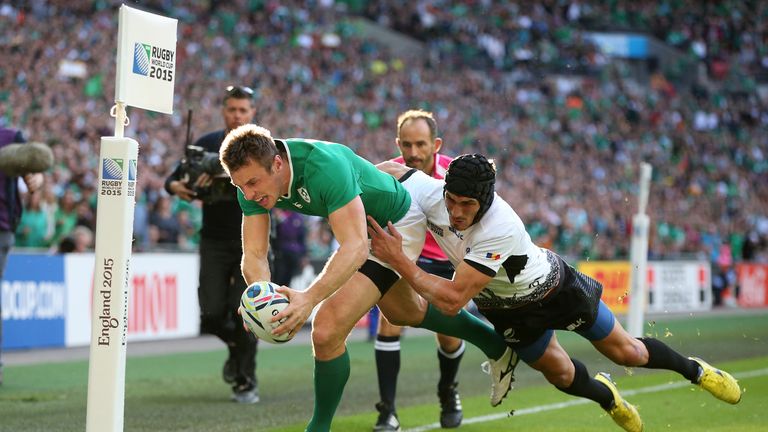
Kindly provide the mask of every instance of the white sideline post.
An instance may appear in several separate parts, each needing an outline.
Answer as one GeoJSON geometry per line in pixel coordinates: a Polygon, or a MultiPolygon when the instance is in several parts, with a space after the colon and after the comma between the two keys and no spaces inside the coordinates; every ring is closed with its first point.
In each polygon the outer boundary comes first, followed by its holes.
{"type": "Polygon", "coordinates": [[[87,422],[87,431],[123,431],[124,386],[126,351],[129,267],[131,252],[133,215],[135,202],[136,165],[138,154],[138,143],[134,139],[117,137],[101,137],[98,212],[96,230],[94,281],[93,288],[87,422]]]}
{"type": "Polygon", "coordinates": [[[172,113],[177,21],[122,5],[119,12],[118,43],[114,116],[116,120],[114,137],[102,137],[100,147],[94,275],[93,282],[86,432],[122,432],[124,424],[124,405],[129,276],[137,173],[138,141],[123,136],[128,120],[125,109],[127,105],[168,113],[172,113]]]}
{"type": "Polygon", "coordinates": [[[643,335],[644,314],[648,289],[647,262],[649,231],[650,224],[648,215],[646,213],[652,168],[650,164],[643,162],[641,166],[641,171],[639,185],[639,205],[637,214],[632,217],[632,233],[630,251],[631,274],[630,299],[627,331],[634,337],[639,337],[643,335]]]}

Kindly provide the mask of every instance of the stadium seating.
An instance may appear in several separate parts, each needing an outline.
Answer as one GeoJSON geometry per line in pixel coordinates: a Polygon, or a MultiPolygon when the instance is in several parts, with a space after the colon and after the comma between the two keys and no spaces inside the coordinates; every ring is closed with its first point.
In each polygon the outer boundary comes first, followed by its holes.
{"type": "MultiPolygon", "coordinates": [[[[768,64],[764,45],[765,31],[753,17],[766,15],[764,2],[682,2],[622,2],[459,2],[323,1],[239,2],[146,2],[160,13],[179,19],[175,114],[170,116],[132,109],[126,134],[140,141],[136,234],[138,250],[174,245],[195,248],[194,227],[199,225],[199,206],[171,202],[172,219],[154,214],[157,207],[168,213],[162,183],[183,151],[186,109],[194,109],[194,136],[221,128],[220,101],[228,84],[246,84],[256,89],[257,119],[277,136],[304,136],[345,143],[374,162],[395,156],[394,125],[397,113],[415,106],[435,111],[448,154],[478,151],[495,157],[500,168],[498,191],[515,207],[537,242],[580,260],[626,257],[629,243],[629,220],[635,211],[639,161],[649,161],[654,168],[650,205],[652,258],[704,255],[714,263],[725,253],[738,260],[768,261],[768,153],[764,131],[768,123],[767,103],[748,87],[764,75],[768,64]],[[652,70],[644,82],[629,72],[626,62],[608,59],[581,36],[585,30],[641,30],[678,49],[691,51],[707,69],[708,82],[687,86],[664,70],[652,70]],[[423,57],[397,55],[386,44],[369,39],[354,23],[360,14],[416,40],[425,48],[423,57]]],[[[94,228],[99,137],[112,135],[113,121],[108,115],[113,100],[116,11],[105,2],[53,0],[15,8],[7,3],[0,10],[1,52],[5,60],[0,79],[1,123],[22,128],[28,138],[52,145],[57,165],[47,176],[49,202],[40,209],[53,215],[67,189],[76,197],[77,224],[94,228]]],[[[327,250],[328,235],[309,234],[327,243],[309,246],[311,250],[327,250]]],[[[38,246],[51,247],[52,235],[38,246]]]]}

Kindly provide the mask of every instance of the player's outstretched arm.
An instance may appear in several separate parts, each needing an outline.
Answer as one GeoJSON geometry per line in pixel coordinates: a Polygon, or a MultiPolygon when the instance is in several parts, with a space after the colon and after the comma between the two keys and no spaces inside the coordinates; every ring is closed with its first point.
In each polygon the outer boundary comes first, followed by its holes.
{"type": "Polygon", "coordinates": [[[376,257],[388,263],[426,300],[447,315],[457,315],[473,296],[480,292],[492,278],[480,272],[465,263],[461,263],[456,270],[453,281],[427,273],[421,269],[402,252],[402,238],[393,224],[389,223],[385,231],[372,217],[368,216],[369,226],[368,231],[371,238],[371,250],[376,257]]]}
{"type": "Polygon", "coordinates": [[[316,305],[339,289],[362,265],[368,257],[368,248],[364,207],[361,198],[357,195],[353,200],[329,215],[329,222],[334,235],[339,244],[339,248],[333,253],[320,273],[305,291],[301,292],[283,288],[276,289],[290,299],[289,306],[273,318],[273,322],[285,319],[282,325],[275,329],[272,333],[279,334],[289,331],[297,331],[308,318],[312,310],[316,305]]]}

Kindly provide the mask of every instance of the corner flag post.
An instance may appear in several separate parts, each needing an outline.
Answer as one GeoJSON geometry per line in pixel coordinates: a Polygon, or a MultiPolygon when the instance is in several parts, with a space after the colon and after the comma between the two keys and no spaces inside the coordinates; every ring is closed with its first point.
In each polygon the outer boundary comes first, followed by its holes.
{"type": "Polygon", "coordinates": [[[101,137],[98,187],[94,277],[93,281],[91,335],[86,428],[88,432],[119,432],[123,430],[129,275],[137,173],[138,141],[123,136],[127,120],[126,105],[172,114],[173,89],[175,69],[176,36],[177,20],[137,10],[123,5],[119,12],[115,105],[111,113],[116,119],[114,137],[101,137]]]}
{"type": "Polygon", "coordinates": [[[639,204],[638,211],[632,219],[632,233],[630,249],[631,276],[630,299],[627,331],[634,337],[642,337],[643,331],[644,313],[648,289],[647,263],[649,230],[650,225],[649,218],[646,213],[652,169],[651,165],[647,163],[642,163],[639,185],[639,204]]]}

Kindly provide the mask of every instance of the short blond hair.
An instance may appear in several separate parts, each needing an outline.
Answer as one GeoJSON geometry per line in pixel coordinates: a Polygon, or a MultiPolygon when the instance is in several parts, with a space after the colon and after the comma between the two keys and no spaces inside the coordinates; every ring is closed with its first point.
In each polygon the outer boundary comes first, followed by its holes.
{"type": "Polygon", "coordinates": [[[241,168],[251,161],[255,161],[264,167],[268,171],[270,171],[274,158],[279,152],[270,131],[263,127],[253,124],[245,124],[234,129],[229,132],[222,143],[219,153],[219,158],[223,167],[230,173],[241,168]]]}

